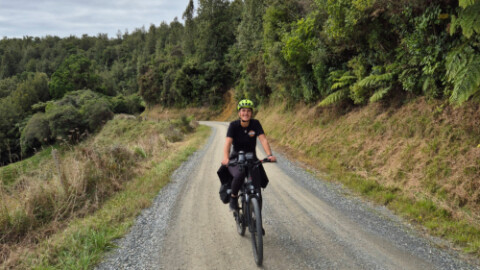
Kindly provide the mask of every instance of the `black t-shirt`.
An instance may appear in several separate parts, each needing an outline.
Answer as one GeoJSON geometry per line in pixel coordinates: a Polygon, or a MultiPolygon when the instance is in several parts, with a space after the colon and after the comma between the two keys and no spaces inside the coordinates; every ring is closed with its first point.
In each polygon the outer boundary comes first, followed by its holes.
{"type": "Polygon", "coordinates": [[[232,121],[229,126],[227,133],[227,137],[231,137],[233,140],[233,149],[235,153],[242,150],[246,153],[251,152],[255,153],[256,140],[259,135],[264,134],[264,131],[259,121],[255,119],[251,119],[249,123],[248,127],[245,128],[241,126],[240,120],[232,121]]]}

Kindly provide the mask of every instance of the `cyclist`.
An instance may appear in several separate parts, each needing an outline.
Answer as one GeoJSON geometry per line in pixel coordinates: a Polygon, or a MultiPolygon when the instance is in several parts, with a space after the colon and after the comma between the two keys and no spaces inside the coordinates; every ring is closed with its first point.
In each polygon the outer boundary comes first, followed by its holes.
{"type": "MultiPolygon", "coordinates": [[[[231,122],[228,128],[226,139],[223,151],[224,155],[222,162],[222,165],[228,165],[230,159],[236,158],[239,151],[250,152],[255,153],[256,143],[257,136],[260,141],[266,154],[268,159],[272,162],[276,162],[276,158],[273,154],[267,139],[264,133],[262,126],[258,120],[252,118],[254,104],[251,100],[243,99],[238,103],[237,108],[239,119],[231,122]],[[233,144],[233,150],[230,154],[230,149],[233,144]]],[[[230,209],[233,211],[239,209],[238,200],[238,193],[245,177],[245,172],[241,171],[238,164],[235,166],[229,166],[228,169],[233,178],[231,185],[230,209]]]]}

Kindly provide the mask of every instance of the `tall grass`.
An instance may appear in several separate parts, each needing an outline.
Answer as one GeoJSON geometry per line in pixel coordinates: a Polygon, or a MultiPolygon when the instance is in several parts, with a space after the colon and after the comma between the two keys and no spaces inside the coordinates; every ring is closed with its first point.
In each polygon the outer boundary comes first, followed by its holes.
{"type": "Polygon", "coordinates": [[[8,174],[7,170],[15,169],[15,178],[2,178],[0,182],[0,263],[8,261],[14,247],[34,245],[42,239],[58,230],[73,219],[84,217],[101,208],[105,202],[115,194],[125,189],[129,181],[140,175],[168,156],[184,138],[186,132],[193,132],[195,128],[191,119],[186,118],[176,121],[140,121],[136,119],[115,119],[109,122],[98,135],[75,147],[67,145],[53,151],[48,149],[31,159],[39,159],[34,162],[27,160],[17,164],[12,164],[5,168],[0,168],[0,175],[8,174]],[[29,169],[25,164],[41,164],[41,166],[33,166],[29,169]],[[179,135],[174,138],[168,137],[171,132],[179,135]]]}

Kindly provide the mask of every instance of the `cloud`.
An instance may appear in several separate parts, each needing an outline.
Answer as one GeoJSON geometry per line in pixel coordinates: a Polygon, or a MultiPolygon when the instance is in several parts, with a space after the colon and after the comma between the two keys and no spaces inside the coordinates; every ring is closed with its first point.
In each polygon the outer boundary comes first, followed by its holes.
{"type": "Polygon", "coordinates": [[[84,33],[93,36],[99,33],[106,33],[110,37],[115,37],[117,32],[127,30],[132,31],[143,26],[148,28],[151,23],[157,25],[164,21],[168,23],[176,17],[180,20],[189,0],[179,0],[175,1],[165,0],[140,0],[134,1],[128,0],[106,0],[102,1],[92,0],[75,1],[71,0],[18,0],[14,1],[0,0],[0,37],[8,37],[39,36],[54,35],[62,37],[73,35],[81,37],[84,33]]]}

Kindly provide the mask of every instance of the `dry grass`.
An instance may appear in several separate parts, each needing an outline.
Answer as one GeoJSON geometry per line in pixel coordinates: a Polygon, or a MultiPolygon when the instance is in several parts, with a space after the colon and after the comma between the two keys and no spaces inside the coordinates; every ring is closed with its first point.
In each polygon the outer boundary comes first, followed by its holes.
{"type": "Polygon", "coordinates": [[[215,120],[220,121],[230,121],[236,118],[237,117],[236,112],[237,101],[234,98],[234,90],[230,90],[224,94],[224,105],[220,114],[216,117],[215,116],[215,120]]]}
{"type": "Polygon", "coordinates": [[[204,120],[225,121],[229,121],[233,120],[237,118],[236,110],[237,102],[234,96],[234,91],[233,89],[226,92],[223,97],[224,103],[223,107],[218,111],[212,110],[212,107],[195,107],[182,109],[174,108],[167,108],[160,106],[156,106],[145,111],[142,116],[143,118],[151,120],[165,120],[178,119],[187,116],[191,117],[197,121],[204,120]]]}
{"type": "Polygon", "coordinates": [[[195,118],[195,120],[207,120],[211,119],[215,117],[216,113],[212,113],[211,108],[205,107],[188,108],[182,109],[171,108],[167,108],[160,106],[156,106],[145,111],[142,115],[145,119],[154,120],[169,120],[181,118],[183,116],[191,116],[195,118]]]}
{"type": "Polygon", "coordinates": [[[124,189],[126,183],[137,175],[141,175],[155,164],[167,157],[163,154],[174,144],[163,134],[175,131],[182,134],[184,129],[191,130],[191,127],[183,128],[184,122],[180,121],[164,122],[140,121],[136,119],[124,119],[120,117],[109,122],[98,135],[77,146],[62,146],[56,155],[44,155],[40,162],[41,166],[34,166],[30,169],[22,169],[22,164],[12,164],[11,170],[15,170],[15,178],[0,182],[0,265],[3,261],[8,265],[16,265],[18,250],[24,250],[31,246],[35,246],[38,242],[61,229],[72,219],[85,216],[99,209],[106,200],[114,194],[124,189]]]}
{"type": "MultiPolygon", "coordinates": [[[[480,158],[480,109],[478,104],[471,103],[457,109],[441,102],[418,99],[399,107],[388,107],[381,104],[374,104],[361,108],[348,109],[331,108],[323,109],[300,105],[290,110],[280,106],[271,106],[262,109],[258,115],[269,137],[296,157],[313,168],[326,172],[335,178],[355,175],[354,179],[344,181],[357,182],[372,181],[381,187],[381,192],[388,193],[393,190],[394,195],[403,196],[412,202],[426,200],[434,202],[437,208],[445,210],[452,218],[465,221],[476,228],[480,228],[480,158]]],[[[391,198],[380,198],[380,202],[387,204],[391,202],[391,198]]]]}

